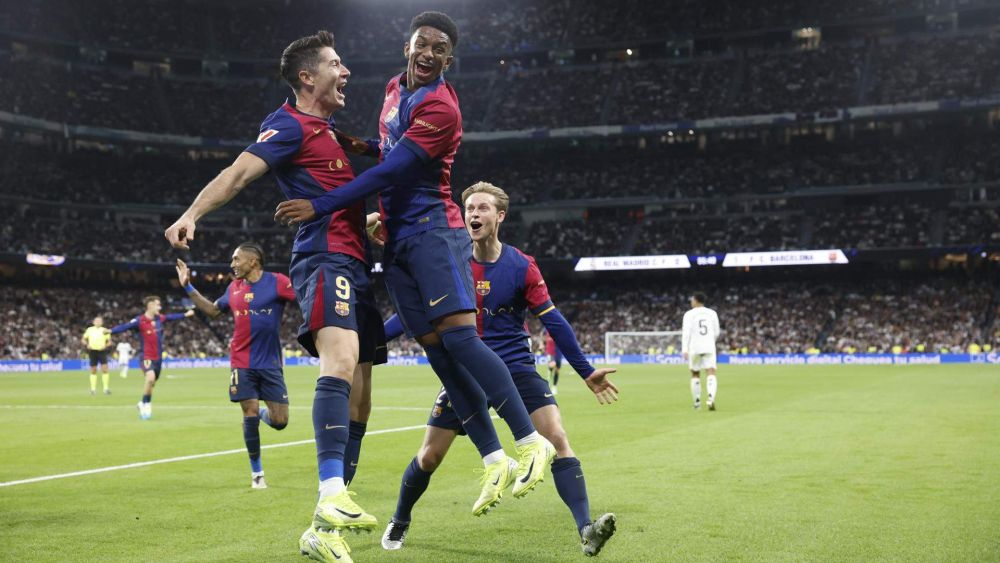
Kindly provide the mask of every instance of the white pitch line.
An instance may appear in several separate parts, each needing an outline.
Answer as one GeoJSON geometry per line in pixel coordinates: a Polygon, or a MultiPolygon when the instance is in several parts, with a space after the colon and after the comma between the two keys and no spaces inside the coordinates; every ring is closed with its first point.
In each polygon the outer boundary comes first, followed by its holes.
{"type": "MultiPolygon", "coordinates": [[[[136,407],[133,405],[0,405],[0,409],[101,409],[130,410],[136,407]]],[[[232,410],[232,406],[214,405],[199,406],[195,405],[158,405],[156,410],[198,410],[217,409],[232,410]]],[[[372,410],[401,411],[429,411],[430,409],[426,407],[380,406],[374,406],[372,410]]],[[[312,410],[311,406],[300,406],[296,405],[288,408],[299,410],[312,410]]]]}
{"type": "MultiPolygon", "coordinates": [[[[0,487],[6,487],[66,478],[89,475],[161,464],[201,459],[241,453],[246,454],[246,448],[236,449],[155,460],[66,473],[5,482],[0,482],[0,487]]],[[[370,431],[365,434],[368,436],[420,429],[424,429],[427,425],[416,425],[410,426],[370,431]]],[[[265,445],[261,449],[273,449],[314,443],[313,439],[275,444],[265,445]]]]}

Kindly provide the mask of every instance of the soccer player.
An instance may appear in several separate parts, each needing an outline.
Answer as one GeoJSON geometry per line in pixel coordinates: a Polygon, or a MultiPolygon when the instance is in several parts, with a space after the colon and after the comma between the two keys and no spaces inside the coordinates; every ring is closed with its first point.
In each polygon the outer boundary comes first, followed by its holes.
{"type": "MultiPolygon", "coordinates": [[[[297,340],[320,364],[312,410],[319,479],[319,499],[310,526],[300,538],[299,547],[304,554],[321,560],[349,558],[349,548],[338,531],[345,529],[374,530],[378,525],[376,518],[359,507],[349,496],[345,482],[345,451],[350,449],[350,398],[358,364],[371,364],[384,346],[383,322],[375,304],[368,274],[364,203],[359,201],[335,213],[299,223],[292,251],[289,273],[304,320],[297,340]]],[[[333,113],[345,106],[345,87],[351,74],[334,47],[334,36],[325,30],[293,41],[281,54],[280,73],[295,95],[263,121],[258,139],[203,189],[185,213],[164,234],[173,247],[187,249],[195,234],[197,220],[228,202],[252,181],[270,171],[286,198],[309,198],[340,189],[355,176],[347,156],[335,137],[333,113]]]]}
{"type": "Polygon", "coordinates": [[[549,331],[545,331],[545,350],[548,357],[548,369],[550,385],[553,395],[557,395],[557,387],[559,379],[559,372],[561,368],[563,356],[554,339],[549,331]]]}
{"type": "Polygon", "coordinates": [[[263,271],[263,251],[257,244],[243,243],[233,253],[230,266],[235,278],[228,286],[225,293],[213,302],[204,297],[191,283],[190,269],[178,258],[176,265],[178,280],[197,308],[213,319],[229,310],[233,314],[234,330],[230,345],[231,375],[229,386],[230,401],[240,403],[243,415],[243,434],[251,465],[251,487],[255,489],[267,489],[261,458],[259,426],[261,421],[279,432],[288,424],[288,394],[283,375],[279,330],[285,303],[296,300],[290,279],[282,274],[263,271]],[[260,407],[259,402],[263,398],[267,407],[260,407]]]}
{"type": "Polygon", "coordinates": [[[97,379],[96,370],[98,365],[102,365],[102,378],[104,395],[110,395],[108,365],[108,349],[110,341],[110,331],[103,324],[103,319],[100,315],[93,319],[93,325],[87,328],[81,339],[82,343],[87,346],[90,366],[90,394],[95,396],[97,379]]]}
{"type": "MultiPolygon", "coordinates": [[[[557,453],[552,465],[552,472],[558,493],[570,510],[581,538],[583,552],[595,556],[615,531],[616,520],[612,513],[604,514],[595,521],[590,520],[588,495],[581,465],[570,446],[555,399],[545,379],[537,373],[528,333],[525,328],[526,310],[537,316],[562,349],[567,350],[567,358],[602,405],[617,401],[618,388],[606,377],[615,369],[596,369],[587,362],[571,327],[549,298],[546,285],[534,260],[516,248],[499,242],[498,232],[508,210],[509,198],[503,190],[486,182],[479,182],[462,192],[466,224],[474,242],[472,268],[476,289],[478,329],[483,339],[505,362],[537,428],[556,447],[557,453]]],[[[432,474],[442,461],[457,436],[465,433],[446,393],[441,391],[432,409],[423,443],[403,475],[396,511],[382,538],[382,546],[389,551],[402,548],[411,520],[411,509],[426,489],[432,474]]],[[[391,320],[387,325],[387,337],[399,335],[391,320]]]]}
{"type": "Polygon", "coordinates": [[[118,358],[120,369],[120,375],[123,379],[127,378],[129,363],[133,350],[133,349],[130,343],[124,341],[117,344],[116,349],[118,354],[118,358]]]}
{"type": "Polygon", "coordinates": [[[707,373],[707,406],[710,411],[714,411],[717,390],[716,369],[716,342],[720,333],[720,327],[718,317],[715,311],[704,306],[706,299],[705,293],[697,292],[690,297],[691,309],[684,314],[682,326],[682,357],[689,362],[692,377],[690,386],[695,409],[701,409],[701,389],[700,372],[704,369],[707,373]]]}
{"type": "Polygon", "coordinates": [[[142,367],[145,377],[143,395],[137,407],[141,420],[149,420],[152,416],[152,408],[151,404],[153,389],[160,376],[163,347],[163,328],[165,322],[180,320],[194,316],[194,310],[189,310],[183,313],[161,314],[161,301],[159,297],[150,295],[143,299],[145,312],[126,323],[111,328],[111,334],[116,334],[135,329],[140,335],[140,351],[142,358],[142,367]]]}
{"type": "Polygon", "coordinates": [[[408,335],[419,341],[483,460],[486,470],[479,498],[473,503],[473,514],[480,515],[499,502],[510,468],[488,413],[487,402],[494,405],[514,436],[519,459],[513,495],[522,498],[544,478],[544,470],[556,452],[550,443],[537,432],[503,361],[479,339],[476,329],[475,304],[470,266],[471,240],[463,225],[461,210],[451,199],[450,174],[463,129],[456,92],[442,75],[453,62],[453,50],[458,44],[458,28],[449,17],[441,12],[423,12],[411,20],[409,40],[402,46],[408,69],[388,81],[380,123],[380,140],[366,141],[345,135],[338,136],[355,152],[380,157],[380,163],[340,189],[278,204],[275,219],[287,223],[308,222],[351,206],[379,190],[385,240],[386,283],[390,297],[408,335]]]}

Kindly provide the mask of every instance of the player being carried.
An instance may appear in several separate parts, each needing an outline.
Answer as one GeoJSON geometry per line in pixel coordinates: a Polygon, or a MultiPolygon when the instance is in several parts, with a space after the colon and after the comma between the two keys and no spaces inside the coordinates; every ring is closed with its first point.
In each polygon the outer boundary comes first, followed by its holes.
{"type": "Polygon", "coordinates": [[[194,310],[189,310],[183,313],[161,314],[161,299],[157,296],[148,296],[143,299],[145,307],[145,312],[126,323],[111,328],[111,334],[116,334],[135,329],[140,335],[140,353],[142,360],[142,369],[145,377],[143,395],[137,406],[140,419],[147,420],[152,417],[152,396],[153,390],[160,376],[163,350],[163,338],[164,322],[175,321],[194,316],[194,310]]]}
{"type": "Polygon", "coordinates": [[[229,383],[230,401],[240,403],[243,415],[243,434],[251,465],[251,487],[255,489],[267,488],[261,459],[259,425],[261,421],[276,430],[283,430],[288,424],[288,391],[283,377],[280,336],[281,319],[285,303],[295,301],[295,296],[290,280],[283,274],[263,271],[263,251],[257,244],[243,243],[233,253],[230,266],[235,279],[228,285],[225,293],[213,302],[204,297],[192,284],[190,270],[182,260],[177,260],[176,268],[179,282],[198,309],[213,319],[230,310],[233,316],[234,328],[230,346],[231,377],[229,383]],[[267,407],[260,407],[259,402],[263,398],[267,407]]]}
{"type": "Polygon", "coordinates": [[[498,502],[511,470],[488,413],[487,400],[513,433],[519,458],[513,495],[521,498],[537,485],[556,450],[537,432],[504,362],[480,340],[476,328],[475,303],[470,266],[471,240],[463,225],[461,210],[451,198],[450,173],[463,130],[456,92],[442,75],[453,62],[453,50],[458,42],[458,27],[446,14],[425,11],[411,21],[409,40],[402,47],[408,70],[388,81],[379,125],[380,140],[365,141],[345,135],[337,136],[356,153],[379,157],[381,162],[341,188],[318,196],[309,193],[301,199],[283,202],[278,207],[275,219],[287,223],[311,222],[350,206],[379,191],[385,240],[386,286],[407,334],[419,341],[483,460],[486,469],[479,498],[473,503],[473,514],[481,515],[498,502]]]}
{"type": "MultiPolygon", "coordinates": [[[[471,265],[476,288],[477,322],[483,341],[503,359],[513,375],[514,381],[536,427],[555,446],[557,453],[552,465],[552,473],[558,493],[573,515],[585,555],[596,555],[615,531],[615,516],[608,512],[593,522],[590,518],[588,495],[581,465],[570,446],[555,399],[546,380],[537,373],[529,335],[525,328],[525,315],[527,310],[538,317],[601,404],[617,401],[618,388],[606,377],[615,369],[596,369],[587,362],[570,325],[551,301],[544,281],[534,260],[516,248],[499,242],[498,231],[507,213],[509,198],[503,190],[486,182],[480,182],[464,190],[465,221],[474,243],[471,265]]],[[[428,486],[432,474],[442,461],[457,436],[464,433],[461,421],[449,403],[448,395],[442,390],[432,409],[423,443],[403,475],[396,511],[382,538],[382,546],[388,550],[401,549],[410,526],[412,508],[428,486]]],[[[399,335],[391,318],[387,325],[387,338],[399,335]]]]}
{"type": "Polygon", "coordinates": [[[682,326],[682,358],[688,361],[692,377],[690,385],[695,409],[701,409],[701,389],[700,372],[704,369],[707,373],[707,406],[710,411],[714,411],[717,390],[716,369],[716,342],[720,333],[719,319],[715,311],[704,306],[706,299],[705,293],[697,292],[690,297],[691,309],[684,314],[682,326]]]}
{"type": "Polygon", "coordinates": [[[93,319],[93,325],[88,327],[81,338],[82,343],[87,347],[90,367],[90,395],[96,395],[97,376],[96,371],[98,365],[102,366],[102,377],[103,391],[105,395],[110,395],[108,364],[108,350],[111,332],[103,324],[103,319],[100,315],[93,319]]]}
{"type": "MultiPolygon", "coordinates": [[[[299,538],[300,551],[319,560],[349,561],[349,548],[339,531],[349,529],[373,531],[378,525],[376,518],[357,505],[347,491],[345,480],[349,482],[347,453],[360,448],[361,433],[353,431],[350,404],[370,404],[370,376],[372,362],[384,361],[384,339],[382,319],[375,303],[368,274],[364,203],[359,201],[335,213],[299,223],[292,251],[289,273],[304,320],[297,340],[313,356],[319,356],[319,373],[312,409],[319,478],[319,499],[309,528],[299,538]]],[[[175,248],[187,249],[195,234],[197,220],[225,204],[251,182],[270,171],[286,198],[313,198],[338,189],[355,177],[347,156],[335,137],[333,113],[345,106],[345,89],[350,72],[334,48],[334,36],[325,30],[292,42],[281,55],[280,72],[295,95],[263,121],[257,140],[202,190],[189,208],[164,234],[175,248]]]]}

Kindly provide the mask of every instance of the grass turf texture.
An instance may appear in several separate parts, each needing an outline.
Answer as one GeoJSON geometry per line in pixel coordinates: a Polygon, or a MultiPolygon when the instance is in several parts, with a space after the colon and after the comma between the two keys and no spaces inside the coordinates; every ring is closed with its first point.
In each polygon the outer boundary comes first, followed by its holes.
{"type": "MultiPolygon", "coordinates": [[[[701,560],[867,560],[1000,561],[1000,419],[995,412],[1000,393],[1000,370],[991,366],[781,367],[721,367],[718,412],[692,411],[686,373],[681,367],[625,366],[614,377],[621,389],[621,402],[602,408],[571,372],[564,376],[558,397],[571,442],[584,467],[594,516],[609,510],[619,515],[619,531],[599,557],[608,561],[701,560]]],[[[315,499],[316,471],[312,444],[263,451],[269,490],[250,490],[248,459],[243,453],[0,488],[0,560],[298,561],[297,538],[308,524],[315,499]]],[[[0,375],[0,482],[170,457],[242,448],[241,414],[227,399],[228,371],[175,369],[156,389],[153,420],[139,421],[134,405],[140,395],[140,379],[134,371],[126,381],[112,374],[113,396],[89,396],[86,372],[0,375]]],[[[570,561],[583,559],[571,516],[556,494],[550,473],[539,489],[520,501],[507,494],[497,510],[480,519],[470,515],[480,462],[471,444],[460,439],[417,506],[404,550],[383,552],[377,534],[347,537],[357,561],[570,561]]],[[[358,502],[385,524],[393,511],[401,473],[421,443],[421,429],[366,436],[355,490],[358,502]]],[[[370,431],[423,424],[438,387],[429,368],[377,368],[370,431]]],[[[314,369],[292,367],[287,374],[292,404],[290,427],[280,433],[261,426],[263,445],[310,439],[314,369]]]]}

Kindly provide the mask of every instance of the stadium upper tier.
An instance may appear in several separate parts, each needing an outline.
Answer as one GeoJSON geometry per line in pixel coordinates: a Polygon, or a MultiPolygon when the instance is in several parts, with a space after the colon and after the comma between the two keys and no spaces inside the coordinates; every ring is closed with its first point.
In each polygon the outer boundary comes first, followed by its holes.
{"type": "MultiPolygon", "coordinates": [[[[534,67],[527,61],[478,72],[456,72],[449,75],[461,100],[465,132],[480,132],[604,125],[642,125],[711,117],[818,111],[858,106],[962,98],[980,98],[1000,93],[1000,38],[984,34],[949,34],[823,44],[813,51],[784,48],[764,51],[731,49],[721,53],[678,59],[649,59],[534,67]]],[[[155,69],[143,75],[109,66],[22,55],[0,52],[0,73],[9,78],[0,82],[0,111],[69,124],[240,140],[255,139],[261,120],[291,95],[289,89],[273,78],[275,67],[253,79],[182,77],[155,69]]],[[[363,135],[374,135],[386,80],[403,61],[369,73],[355,72],[347,86],[347,107],[336,115],[339,127],[363,135]]],[[[350,66],[351,54],[345,48],[341,54],[350,66]]]]}
{"type": "Polygon", "coordinates": [[[174,54],[227,56],[248,59],[273,59],[293,38],[326,28],[336,32],[338,45],[351,60],[398,56],[412,16],[426,9],[445,10],[460,25],[463,54],[543,51],[554,48],[641,42],[702,36],[750,30],[783,30],[861,20],[890,21],[922,20],[926,15],[959,13],[964,19],[983,19],[982,7],[996,7],[990,0],[776,0],[763,3],[720,0],[578,0],[491,2],[487,0],[401,0],[390,5],[359,0],[332,2],[325,0],[252,0],[240,2],[185,0],[148,0],[140,3],[127,0],[37,0],[0,5],[0,30],[95,48],[174,54]]]}

